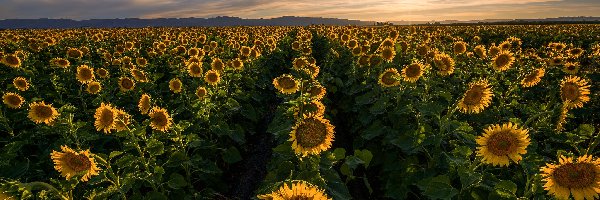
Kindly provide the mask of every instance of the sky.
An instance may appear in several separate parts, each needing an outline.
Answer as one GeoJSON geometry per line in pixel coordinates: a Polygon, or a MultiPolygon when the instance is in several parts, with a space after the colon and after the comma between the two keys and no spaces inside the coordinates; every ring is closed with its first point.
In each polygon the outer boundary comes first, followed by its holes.
{"type": "Polygon", "coordinates": [[[337,0],[0,0],[0,19],[17,19],[54,18],[77,19],[134,18],[152,18],[171,17],[178,18],[195,17],[204,18],[220,16],[232,16],[244,18],[271,18],[283,16],[324,17],[377,21],[424,21],[493,19],[544,18],[566,16],[600,16],[600,0],[355,0],[351,1],[337,0]]]}

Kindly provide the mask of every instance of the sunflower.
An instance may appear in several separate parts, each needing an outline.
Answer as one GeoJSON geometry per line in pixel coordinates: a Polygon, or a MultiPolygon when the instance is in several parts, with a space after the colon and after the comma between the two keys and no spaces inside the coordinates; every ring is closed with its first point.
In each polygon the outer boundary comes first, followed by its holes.
{"type": "Polygon", "coordinates": [[[53,64],[56,66],[63,68],[68,68],[70,65],[70,61],[66,59],[62,58],[57,58],[53,59],[53,64]]]}
{"type": "Polygon", "coordinates": [[[294,69],[298,70],[304,68],[308,63],[306,59],[307,58],[301,57],[297,58],[295,58],[293,62],[292,61],[293,67],[294,69]]]}
{"type": "Polygon", "coordinates": [[[133,78],[137,81],[142,82],[148,82],[148,79],[146,73],[142,70],[136,67],[131,67],[130,69],[130,73],[133,78]]]}
{"type": "Polygon", "coordinates": [[[140,58],[136,58],[136,64],[141,67],[143,67],[147,65],[148,63],[146,59],[142,57],[138,57],[140,58]]]}
{"type": "Polygon", "coordinates": [[[76,48],[69,48],[67,51],[67,57],[79,59],[83,57],[83,52],[76,48]]]}
{"type": "Polygon", "coordinates": [[[21,96],[18,94],[10,92],[8,92],[4,94],[2,98],[5,105],[6,105],[10,108],[15,109],[20,108],[23,103],[24,103],[25,99],[21,96]]]}
{"type": "Polygon", "coordinates": [[[576,76],[570,76],[564,78],[561,82],[561,97],[563,101],[567,104],[569,109],[583,107],[583,104],[589,101],[590,99],[588,95],[590,94],[590,89],[589,91],[590,86],[587,81],[576,76]]]}
{"type": "Polygon", "coordinates": [[[334,126],[330,124],[329,120],[325,119],[321,116],[309,114],[308,115],[304,115],[302,119],[298,121],[291,131],[290,136],[291,137],[289,141],[292,141],[292,147],[297,155],[304,157],[310,154],[312,155],[316,155],[323,151],[327,150],[331,147],[334,136],[334,126]]]}
{"type": "Polygon", "coordinates": [[[290,188],[289,184],[284,183],[278,190],[271,193],[270,194],[260,195],[257,196],[258,199],[267,200],[298,200],[302,199],[319,200],[331,200],[324,191],[315,186],[314,186],[303,181],[297,181],[299,182],[292,183],[290,188]]]}
{"type": "Polygon", "coordinates": [[[527,153],[526,147],[530,144],[530,139],[528,134],[528,130],[520,128],[515,124],[509,123],[493,125],[484,130],[483,135],[476,138],[476,142],[478,145],[476,153],[478,157],[482,157],[482,163],[490,164],[496,166],[509,166],[509,159],[516,163],[517,163],[521,160],[523,154],[527,153]]]}
{"type": "Polygon", "coordinates": [[[524,87],[532,87],[538,84],[541,80],[541,79],[545,74],[545,69],[543,68],[537,68],[539,69],[535,69],[527,75],[522,79],[521,84],[524,87]]]}
{"type": "Polygon", "coordinates": [[[550,65],[552,66],[556,66],[561,65],[565,63],[565,59],[561,56],[556,56],[552,58],[549,61],[550,65]]]}
{"type": "Polygon", "coordinates": [[[414,83],[421,77],[424,72],[424,65],[418,62],[415,62],[405,67],[402,71],[402,76],[404,80],[405,81],[409,82],[414,83]]]}
{"type": "Polygon", "coordinates": [[[208,70],[205,74],[205,80],[208,84],[213,85],[217,85],[219,82],[221,78],[219,72],[211,69],[212,70],[208,70]]]}
{"type": "Polygon", "coordinates": [[[326,93],[326,88],[321,85],[317,82],[314,83],[314,84],[306,89],[306,93],[308,93],[312,100],[319,100],[323,99],[326,93]]]}
{"type": "Polygon", "coordinates": [[[0,61],[2,61],[0,62],[8,66],[13,68],[17,68],[21,66],[21,60],[17,55],[13,54],[7,54],[9,55],[5,55],[0,61]]]}
{"type": "Polygon", "coordinates": [[[1,189],[0,190],[0,199],[5,200],[16,200],[16,198],[8,192],[1,189]]]}
{"type": "Polygon", "coordinates": [[[205,87],[199,86],[197,89],[195,95],[196,93],[196,95],[199,99],[203,99],[207,94],[207,91],[205,87]]]}
{"type": "Polygon", "coordinates": [[[116,125],[117,115],[117,110],[114,108],[109,104],[101,103],[101,107],[97,108],[94,116],[95,120],[94,126],[96,127],[97,131],[102,131],[105,133],[109,133],[114,129],[116,125]]]}
{"type": "Polygon", "coordinates": [[[146,94],[142,94],[139,101],[138,106],[139,109],[142,114],[146,114],[150,111],[151,105],[151,98],[150,96],[146,94]]]}
{"type": "Polygon", "coordinates": [[[459,41],[454,43],[453,50],[454,54],[461,54],[466,52],[467,48],[467,43],[466,43],[463,41],[459,41]]]}
{"type": "Polygon", "coordinates": [[[187,53],[190,57],[194,57],[199,55],[200,51],[201,50],[195,47],[192,48],[190,48],[187,52],[187,53]]]}
{"type": "Polygon", "coordinates": [[[165,108],[153,107],[149,114],[151,123],[150,124],[151,128],[158,131],[165,132],[170,128],[172,123],[172,119],[165,108]]]}
{"type": "Polygon", "coordinates": [[[481,58],[485,58],[487,57],[487,53],[485,47],[486,46],[480,45],[479,45],[475,47],[474,51],[477,55],[478,56],[481,58]]]}
{"type": "Polygon", "coordinates": [[[494,57],[502,51],[501,48],[500,48],[496,46],[490,46],[489,51],[488,49],[488,53],[489,53],[491,57],[494,57]]]}
{"type": "Polygon", "coordinates": [[[201,77],[203,73],[202,64],[203,63],[194,62],[190,62],[192,63],[187,64],[188,74],[192,77],[201,77]]]}
{"type": "Polygon", "coordinates": [[[577,62],[567,62],[563,67],[562,71],[566,73],[574,75],[575,74],[579,71],[580,64],[577,62]]]}
{"type": "Polygon", "coordinates": [[[469,89],[465,93],[463,97],[459,102],[458,107],[463,113],[478,113],[480,112],[490,105],[493,95],[491,88],[486,80],[481,80],[470,84],[469,89]]]}
{"type": "Polygon", "coordinates": [[[225,66],[223,62],[222,63],[221,59],[214,57],[216,58],[213,58],[211,65],[211,69],[214,70],[219,71],[223,71],[225,66]]]}
{"type": "Polygon", "coordinates": [[[116,111],[116,115],[115,130],[118,132],[125,130],[129,129],[128,128],[127,126],[131,123],[130,122],[131,115],[130,115],[123,110],[121,109],[115,109],[116,111]]]}
{"type": "Polygon", "coordinates": [[[180,93],[182,90],[182,83],[178,78],[174,78],[169,81],[169,89],[175,93],[180,93]]]}
{"type": "Polygon", "coordinates": [[[51,158],[54,163],[54,168],[64,176],[67,180],[73,177],[77,176],[81,176],[80,180],[84,182],[89,180],[92,176],[97,175],[100,170],[97,166],[95,160],[89,150],[81,151],[77,152],[70,148],[66,146],[61,146],[62,153],[54,150],[51,154],[51,158]]]}
{"type": "Polygon", "coordinates": [[[94,77],[94,69],[86,65],[82,65],[78,67],[77,68],[77,72],[76,77],[79,82],[83,84],[89,83],[89,82],[93,81],[94,77]]]}
{"type": "Polygon", "coordinates": [[[393,68],[389,68],[379,75],[378,82],[381,86],[386,87],[391,87],[398,86],[400,83],[401,82],[397,79],[401,76],[400,75],[397,70],[398,69],[393,68]]]}
{"type": "Polygon", "coordinates": [[[101,91],[102,88],[100,82],[94,81],[93,81],[87,84],[87,86],[86,91],[91,94],[96,94],[100,91],[101,91]]]}
{"type": "Polygon", "coordinates": [[[124,92],[130,91],[134,89],[135,85],[135,83],[134,81],[127,77],[121,77],[118,82],[120,90],[124,92]]]}
{"type": "Polygon", "coordinates": [[[37,124],[42,123],[46,123],[47,125],[51,125],[58,116],[59,114],[55,108],[50,104],[46,104],[42,101],[40,102],[34,102],[29,104],[29,107],[28,118],[37,124]]]}
{"type": "Polygon", "coordinates": [[[288,74],[285,74],[275,78],[272,83],[276,89],[280,92],[284,94],[292,94],[298,91],[299,88],[299,84],[297,80],[295,80],[293,76],[288,74]]]}
{"type": "Polygon", "coordinates": [[[231,61],[232,65],[233,68],[237,70],[242,70],[244,66],[244,64],[242,60],[238,58],[235,59],[231,61]]]}
{"type": "Polygon", "coordinates": [[[380,55],[382,56],[380,57],[384,59],[388,62],[391,62],[395,56],[396,53],[394,49],[390,47],[386,47],[382,49],[380,55]]]}
{"type": "Polygon", "coordinates": [[[599,198],[600,188],[600,162],[598,159],[594,160],[591,155],[586,155],[580,156],[575,162],[573,157],[566,157],[561,155],[558,164],[547,163],[546,166],[540,167],[541,174],[545,183],[543,187],[550,194],[554,196],[558,199],[569,199],[571,193],[575,200],[591,199],[590,200],[599,198]]]}
{"type": "Polygon", "coordinates": [[[442,54],[436,54],[434,57],[434,62],[438,69],[438,74],[445,75],[449,75],[453,73],[454,71],[455,66],[455,62],[453,58],[450,56],[444,53],[440,53],[442,54]]]}
{"type": "Polygon", "coordinates": [[[321,101],[317,100],[313,100],[309,102],[303,102],[301,106],[297,106],[294,110],[296,118],[297,117],[301,117],[305,115],[313,115],[318,117],[322,117],[324,115],[325,111],[325,106],[321,101]]]}
{"type": "Polygon", "coordinates": [[[502,51],[494,58],[492,62],[493,66],[494,69],[500,71],[504,71],[510,68],[512,65],[515,59],[512,53],[508,51],[502,51]]]}
{"type": "Polygon", "coordinates": [[[568,52],[570,56],[577,58],[581,56],[584,52],[584,50],[580,48],[572,48],[574,49],[570,49],[568,52]]]}
{"type": "Polygon", "coordinates": [[[17,77],[13,79],[13,85],[20,91],[25,91],[29,89],[29,84],[27,80],[25,78],[21,77],[17,77]]]}

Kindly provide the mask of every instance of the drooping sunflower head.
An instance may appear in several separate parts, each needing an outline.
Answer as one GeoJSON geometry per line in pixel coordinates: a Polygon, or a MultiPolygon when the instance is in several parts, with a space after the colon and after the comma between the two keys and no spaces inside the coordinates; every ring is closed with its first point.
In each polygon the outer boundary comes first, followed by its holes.
{"type": "Polygon", "coordinates": [[[208,93],[205,87],[200,86],[196,89],[196,94],[195,92],[196,96],[200,99],[203,99],[207,94],[208,93]]]}
{"type": "Polygon", "coordinates": [[[147,94],[142,94],[138,103],[138,107],[140,111],[142,114],[146,114],[150,111],[151,105],[151,97],[147,94]]]}
{"type": "Polygon", "coordinates": [[[298,82],[293,76],[288,74],[284,74],[274,79],[273,82],[274,87],[280,92],[284,94],[292,94],[298,91],[299,87],[299,83],[298,82]]]}
{"type": "Polygon", "coordinates": [[[494,69],[498,71],[504,71],[509,69],[512,65],[515,59],[515,58],[511,52],[507,51],[503,51],[499,53],[498,54],[493,60],[492,63],[494,69]]]}
{"type": "Polygon", "coordinates": [[[95,120],[94,125],[96,127],[97,131],[102,131],[105,133],[109,133],[115,128],[116,124],[117,110],[114,108],[109,104],[101,103],[101,107],[97,108],[94,116],[95,120]]]}
{"type": "Polygon", "coordinates": [[[528,130],[520,128],[515,124],[509,123],[493,125],[484,130],[483,135],[476,138],[476,142],[478,145],[476,153],[478,157],[482,157],[482,162],[496,166],[508,166],[510,160],[517,163],[522,160],[522,154],[528,153],[526,149],[530,143],[528,132],[528,130]]]}
{"type": "Polygon", "coordinates": [[[442,54],[436,54],[434,57],[434,62],[438,69],[438,74],[445,76],[452,74],[454,71],[455,66],[455,62],[453,58],[450,56],[444,53],[440,53],[442,54]]]}
{"type": "Polygon", "coordinates": [[[543,68],[537,68],[539,69],[535,69],[528,74],[522,79],[521,84],[524,87],[532,87],[538,84],[541,80],[541,79],[545,74],[545,69],[543,68]]]}
{"type": "Polygon", "coordinates": [[[17,68],[21,66],[21,60],[17,55],[13,54],[7,54],[6,56],[5,54],[3,58],[2,56],[1,63],[2,63],[8,66],[13,68],[17,68]]]}
{"type": "Polygon", "coordinates": [[[221,79],[220,74],[218,71],[214,70],[210,69],[212,70],[208,70],[205,74],[205,76],[204,78],[207,84],[208,83],[210,85],[217,85],[221,79]]]}
{"type": "Polygon", "coordinates": [[[149,115],[150,117],[150,125],[153,130],[155,130],[163,132],[167,132],[171,126],[172,124],[172,119],[166,109],[157,107],[153,107],[149,115]]]}
{"type": "Polygon", "coordinates": [[[68,180],[73,177],[77,177],[81,176],[80,180],[85,182],[89,180],[92,176],[97,175],[100,170],[97,166],[92,154],[88,150],[76,152],[76,151],[66,146],[61,146],[62,152],[54,151],[51,154],[51,158],[54,163],[54,168],[64,177],[68,180]]]}
{"type": "Polygon", "coordinates": [[[55,108],[50,104],[46,104],[42,101],[40,102],[36,102],[30,103],[29,107],[28,118],[37,124],[41,123],[45,123],[48,125],[52,125],[54,121],[59,115],[59,114],[55,108]]]}
{"type": "Polygon", "coordinates": [[[18,94],[16,93],[8,92],[3,95],[3,103],[9,107],[9,108],[16,109],[20,108],[25,101],[25,99],[18,94]]]}
{"type": "Polygon", "coordinates": [[[493,94],[492,90],[487,81],[488,80],[480,80],[470,84],[469,89],[465,93],[463,97],[459,102],[458,107],[462,113],[479,113],[490,105],[492,100],[493,94]]]}
{"type": "Polygon", "coordinates": [[[297,155],[304,157],[311,155],[315,155],[319,154],[323,151],[327,150],[331,147],[334,136],[334,126],[330,124],[329,120],[325,119],[321,116],[311,115],[306,115],[300,120],[299,120],[293,128],[290,134],[290,141],[292,141],[292,147],[297,155]]]}
{"type": "Polygon", "coordinates": [[[600,189],[600,162],[598,159],[594,160],[591,155],[586,155],[580,156],[575,162],[573,157],[566,157],[561,155],[558,164],[548,163],[540,169],[544,181],[546,182],[543,187],[550,194],[559,199],[568,199],[572,195],[576,199],[596,199],[599,197],[600,189]]]}
{"type": "Polygon", "coordinates": [[[388,47],[381,49],[381,53],[380,54],[383,59],[388,62],[391,62],[395,56],[396,52],[395,52],[394,48],[388,47]]]}
{"type": "Polygon", "coordinates": [[[188,64],[187,63],[188,74],[192,77],[201,77],[203,73],[202,64],[197,62],[192,62],[188,64]]]}
{"type": "Polygon", "coordinates": [[[454,54],[460,54],[465,53],[467,49],[467,45],[466,42],[462,41],[457,41],[459,42],[455,42],[453,48],[454,54]]]}
{"type": "Polygon", "coordinates": [[[400,73],[394,68],[389,68],[387,69],[379,75],[378,83],[383,87],[394,87],[399,85],[400,83],[399,79],[400,77],[400,73]]]}
{"type": "Polygon", "coordinates": [[[169,89],[175,93],[180,93],[182,90],[182,84],[181,80],[177,78],[174,78],[169,81],[169,89]]]}
{"type": "Polygon", "coordinates": [[[90,94],[98,94],[101,90],[102,88],[100,82],[95,81],[91,81],[93,82],[88,83],[86,89],[86,91],[90,94]]]}
{"type": "Polygon", "coordinates": [[[121,77],[118,82],[120,90],[123,92],[125,92],[133,90],[135,86],[135,82],[131,79],[127,77],[121,77]]]}
{"type": "Polygon", "coordinates": [[[93,81],[94,77],[94,69],[86,65],[82,65],[78,67],[77,68],[76,78],[80,83],[85,84],[90,82],[93,81]]]}
{"type": "Polygon", "coordinates": [[[289,184],[285,183],[277,190],[269,194],[261,195],[256,196],[258,199],[267,200],[331,200],[324,191],[317,187],[303,181],[299,181],[289,184]]]}
{"type": "Polygon", "coordinates": [[[564,78],[561,82],[561,97],[563,101],[567,104],[568,109],[584,107],[582,105],[590,100],[589,93],[590,95],[590,87],[589,83],[585,80],[579,77],[575,76],[569,76],[564,78]]]}
{"type": "Polygon", "coordinates": [[[415,62],[405,67],[402,71],[402,76],[404,80],[405,81],[413,83],[417,81],[423,74],[425,69],[425,67],[422,63],[418,62],[415,62]]]}
{"type": "Polygon", "coordinates": [[[14,87],[18,89],[20,91],[25,91],[29,89],[29,84],[27,80],[23,77],[17,77],[13,79],[13,83],[14,87]]]}

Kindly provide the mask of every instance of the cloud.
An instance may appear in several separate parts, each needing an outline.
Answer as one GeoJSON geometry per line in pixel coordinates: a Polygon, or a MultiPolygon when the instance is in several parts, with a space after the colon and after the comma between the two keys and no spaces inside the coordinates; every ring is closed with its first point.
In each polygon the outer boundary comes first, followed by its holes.
{"type": "Polygon", "coordinates": [[[384,21],[405,20],[436,20],[453,19],[516,18],[555,17],[569,15],[599,15],[600,11],[600,1],[594,0],[442,0],[365,0],[359,1],[331,0],[327,1],[321,0],[212,0],[0,0],[0,18],[71,18],[78,19],[101,18],[122,18],[131,17],[148,18],[171,17],[198,17],[235,16],[245,18],[269,18],[283,16],[312,16],[384,21]]]}

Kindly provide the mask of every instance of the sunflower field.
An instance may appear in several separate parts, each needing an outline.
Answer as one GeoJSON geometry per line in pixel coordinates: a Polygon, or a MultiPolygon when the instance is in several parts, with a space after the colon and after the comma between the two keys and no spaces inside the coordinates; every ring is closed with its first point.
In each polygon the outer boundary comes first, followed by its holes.
{"type": "Polygon", "coordinates": [[[598,199],[600,194],[600,100],[598,93],[600,78],[600,25],[592,25],[354,26],[321,26],[299,27],[224,27],[113,29],[42,29],[0,30],[0,96],[0,199],[316,199],[598,199]]]}

